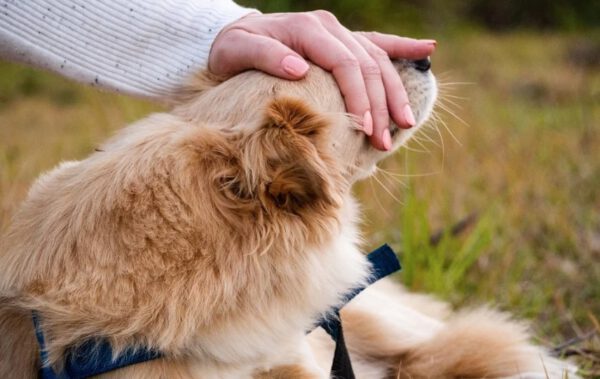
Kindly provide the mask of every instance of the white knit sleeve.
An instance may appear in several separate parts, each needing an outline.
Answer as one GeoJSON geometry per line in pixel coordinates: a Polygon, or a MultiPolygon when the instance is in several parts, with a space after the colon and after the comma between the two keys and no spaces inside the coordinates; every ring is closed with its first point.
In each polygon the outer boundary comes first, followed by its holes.
{"type": "Polygon", "coordinates": [[[227,24],[256,10],[241,7],[229,0],[0,0],[0,58],[21,62],[49,70],[84,83],[140,97],[166,99],[192,74],[206,66],[211,45],[218,32],[227,24]]]}

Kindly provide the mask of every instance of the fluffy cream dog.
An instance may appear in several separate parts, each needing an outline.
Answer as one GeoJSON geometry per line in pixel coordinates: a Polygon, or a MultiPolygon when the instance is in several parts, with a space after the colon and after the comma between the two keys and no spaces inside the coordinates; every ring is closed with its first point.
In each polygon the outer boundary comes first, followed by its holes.
{"type": "MultiPolygon", "coordinates": [[[[137,345],[162,351],[164,357],[100,375],[107,378],[326,378],[331,364],[332,343],[321,330],[305,335],[323,314],[369,274],[369,266],[360,250],[359,210],[349,191],[355,181],[370,174],[385,154],[372,148],[351,117],[345,115],[343,99],[330,75],[314,66],[306,79],[291,83],[256,72],[246,72],[218,85],[204,77],[184,92],[181,105],[168,114],[155,114],[125,129],[84,161],[64,163],[36,181],[2,243],[0,265],[0,378],[34,378],[41,363],[31,318],[32,310],[39,314],[47,342],[48,363],[60,371],[65,350],[93,337],[108,338],[115,352],[137,345]]],[[[360,294],[341,314],[358,378],[560,377],[567,367],[528,343],[524,328],[489,310],[451,316],[444,305],[407,292],[384,280],[360,294]]],[[[419,126],[427,120],[436,98],[436,81],[429,71],[418,70],[412,62],[397,62],[419,126]]],[[[392,129],[394,151],[416,131],[392,129]]]]}

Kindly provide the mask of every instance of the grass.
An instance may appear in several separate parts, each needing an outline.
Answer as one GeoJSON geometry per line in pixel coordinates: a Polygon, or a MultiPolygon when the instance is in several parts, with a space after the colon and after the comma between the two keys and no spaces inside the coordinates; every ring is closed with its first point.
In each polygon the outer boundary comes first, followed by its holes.
{"type": "MultiPolygon", "coordinates": [[[[502,35],[470,32],[439,38],[439,47],[432,64],[442,83],[442,104],[465,122],[439,108],[439,135],[433,126],[397,155],[383,163],[381,173],[374,179],[359,184],[355,190],[365,206],[365,230],[372,246],[388,241],[401,253],[404,269],[399,278],[414,290],[433,293],[459,307],[488,303],[530,320],[541,343],[577,357],[587,378],[600,377],[600,324],[600,75],[598,34],[568,35],[517,33],[502,35]],[[450,227],[473,213],[478,218],[457,236],[448,231],[450,227]],[[438,237],[432,244],[431,235],[437,233],[438,237]],[[587,336],[584,341],[570,339],[587,336]]],[[[159,108],[155,105],[82,87],[53,76],[3,62],[0,67],[0,231],[6,228],[13,213],[35,177],[63,160],[82,158],[116,129],[159,108]]]]}
{"type": "Polygon", "coordinates": [[[378,242],[391,241],[404,255],[405,272],[400,276],[412,289],[435,293],[457,305],[473,305],[486,302],[534,321],[536,335],[548,346],[558,346],[563,341],[596,330],[595,336],[571,349],[586,350],[582,361],[590,378],[600,375],[600,361],[597,317],[600,313],[600,72],[598,64],[600,45],[592,43],[594,37],[523,34],[502,35],[468,34],[441,42],[433,63],[443,82],[457,83],[442,85],[442,104],[463,121],[441,109],[439,116],[447,126],[439,125],[441,136],[432,130],[402,153],[384,163],[379,181],[388,188],[383,192],[376,183],[363,183],[357,190],[366,205],[366,225],[372,239],[378,242]],[[478,223],[460,237],[447,236],[436,247],[428,244],[428,235],[435,230],[447,228],[474,212],[480,215],[478,223]],[[575,52],[588,49],[588,59],[575,59],[575,52]],[[399,201],[387,196],[390,191],[399,201]]]}

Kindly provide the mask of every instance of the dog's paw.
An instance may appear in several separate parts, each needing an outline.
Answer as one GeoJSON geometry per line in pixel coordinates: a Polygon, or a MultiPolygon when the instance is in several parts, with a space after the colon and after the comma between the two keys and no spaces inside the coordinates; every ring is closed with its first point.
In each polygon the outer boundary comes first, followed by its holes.
{"type": "Polygon", "coordinates": [[[301,365],[281,365],[283,366],[278,366],[266,371],[261,372],[254,375],[252,379],[325,379],[322,375],[313,371],[308,368],[301,365]]]}

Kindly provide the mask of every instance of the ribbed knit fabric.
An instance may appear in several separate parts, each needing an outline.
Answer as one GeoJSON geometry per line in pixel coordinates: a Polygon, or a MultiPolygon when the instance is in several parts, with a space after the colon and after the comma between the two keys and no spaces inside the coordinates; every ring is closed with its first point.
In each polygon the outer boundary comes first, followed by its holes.
{"type": "Polygon", "coordinates": [[[256,10],[241,7],[229,0],[0,0],[0,58],[24,63],[50,70],[84,83],[140,97],[166,99],[191,75],[206,66],[212,42],[222,27],[256,10]]]}

